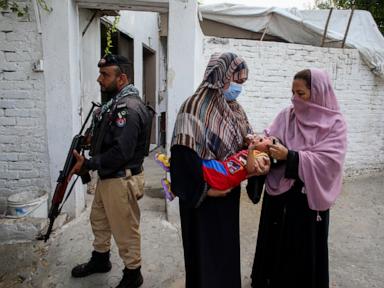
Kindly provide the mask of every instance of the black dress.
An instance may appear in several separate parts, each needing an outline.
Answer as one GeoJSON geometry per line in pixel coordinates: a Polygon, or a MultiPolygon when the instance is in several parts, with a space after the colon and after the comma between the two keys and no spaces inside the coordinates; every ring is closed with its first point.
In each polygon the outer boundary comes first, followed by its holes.
{"type": "Polygon", "coordinates": [[[186,275],[186,288],[241,288],[240,261],[239,216],[240,187],[237,187],[224,197],[207,197],[201,201],[202,195],[208,190],[203,178],[201,160],[193,150],[181,145],[176,145],[171,148],[171,189],[179,198],[180,213],[186,275]]]}
{"type": "Polygon", "coordinates": [[[289,151],[286,167],[285,177],[296,179],[294,186],[288,191],[278,196],[274,196],[264,193],[260,222],[259,226],[256,250],[252,273],[252,288],[286,288],[290,287],[301,288],[329,288],[328,250],[329,210],[321,212],[311,210],[308,206],[306,194],[302,193],[303,184],[298,177],[298,152],[289,151]]]}

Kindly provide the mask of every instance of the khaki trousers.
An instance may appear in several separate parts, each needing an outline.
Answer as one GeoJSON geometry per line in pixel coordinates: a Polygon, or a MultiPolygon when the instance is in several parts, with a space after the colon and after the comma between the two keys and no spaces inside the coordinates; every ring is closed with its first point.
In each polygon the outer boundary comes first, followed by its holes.
{"type": "MultiPolygon", "coordinates": [[[[110,250],[111,242],[111,235],[113,235],[119,251],[119,254],[128,269],[134,269],[141,266],[141,246],[139,226],[140,224],[140,211],[137,200],[143,196],[144,188],[144,172],[137,175],[118,178],[105,179],[98,181],[94,199],[92,205],[90,219],[93,232],[95,238],[93,244],[95,251],[100,252],[106,252],[110,250]]],[[[127,170],[127,175],[130,175],[130,170],[127,170]]]]}

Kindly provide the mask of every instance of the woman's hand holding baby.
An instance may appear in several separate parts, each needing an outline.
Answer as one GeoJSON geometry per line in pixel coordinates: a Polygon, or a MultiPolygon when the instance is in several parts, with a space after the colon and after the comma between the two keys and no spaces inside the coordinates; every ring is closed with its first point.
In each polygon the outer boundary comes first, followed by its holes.
{"type": "Polygon", "coordinates": [[[272,144],[268,145],[269,149],[269,154],[273,159],[280,160],[287,160],[288,150],[285,146],[278,142],[274,143],[276,144],[272,144]]]}

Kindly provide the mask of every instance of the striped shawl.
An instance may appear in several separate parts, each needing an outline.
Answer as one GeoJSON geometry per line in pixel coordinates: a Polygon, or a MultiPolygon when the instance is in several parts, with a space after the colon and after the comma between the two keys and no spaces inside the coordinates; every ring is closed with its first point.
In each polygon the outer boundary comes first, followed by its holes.
{"type": "Polygon", "coordinates": [[[243,82],[247,80],[248,73],[248,69],[244,60],[232,53],[225,53],[221,54],[212,54],[202,82],[194,94],[183,103],[177,116],[172,139],[171,146],[176,145],[181,145],[186,146],[194,150],[203,159],[212,159],[223,160],[241,149],[243,145],[243,140],[246,135],[252,131],[245,113],[240,104],[236,101],[227,102],[224,98],[223,93],[223,86],[230,81],[243,82]]]}

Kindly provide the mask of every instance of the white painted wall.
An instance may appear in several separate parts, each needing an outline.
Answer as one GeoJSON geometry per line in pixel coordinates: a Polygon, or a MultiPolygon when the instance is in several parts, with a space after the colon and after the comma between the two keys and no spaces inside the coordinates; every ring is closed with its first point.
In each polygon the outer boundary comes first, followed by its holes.
{"type": "Polygon", "coordinates": [[[168,55],[167,52],[167,38],[163,37],[159,44],[159,87],[158,108],[158,113],[163,112],[167,110],[167,60],[168,55]]]}
{"type": "Polygon", "coordinates": [[[40,190],[49,191],[50,187],[49,183],[50,179],[48,155],[45,110],[46,102],[44,73],[33,71],[33,64],[43,58],[42,47],[42,39],[32,4],[25,1],[22,5],[28,5],[30,13],[29,17],[19,18],[13,13],[0,12],[0,19],[0,199],[5,200],[9,195],[19,192],[35,192],[40,190]]]}
{"type": "MultiPolygon", "coordinates": [[[[79,131],[81,122],[80,113],[81,104],[80,73],[80,60],[79,17],[77,7],[73,0],[62,0],[60,1],[48,1],[48,5],[53,8],[51,13],[42,12],[42,22],[44,61],[45,65],[44,72],[46,83],[45,89],[46,97],[46,111],[49,159],[49,164],[51,179],[51,187],[55,187],[58,175],[64,164],[68,150],[69,150],[72,138],[79,131]]],[[[81,212],[84,206],[84,193],[83,185],[77,183],[76,187],[63,209],[68,212],[73,216],[77,215],[81,212]]]]}
{"type": "Polygon", "coordinates": [[[84,35],[82,35],[85,28],[92,18],[94,11],[87,9],[79,9],[79,32],[81,51],[80,59],[81,63],[81,75],[80,79],[81,85],[81,93],[82,121],[84,121],[91,107],[91,102],[101,102],[100,90],[99,85],[96,80],[99,74],[97,64],[101,57],[100,52],[100,18],[95,16],[84,35]]]}
{"type": "MultiPolygon", "coordinates": [[[[174,0],[169,0],[169,7],[168,40],[168,73],[167,78],[168,88],[167,111],[167,142],[167,151],[169,151],[170,142],[172,135],[177,113],[184,100],[193,94],[198,84],[201,80],[197,76],[200,72],[201,67],[199,53],[202,46],[202,33],[198,22],[197,11],[197,1],[189,1],[185,2],[174,0]]],[[[179,221],[178,210],[178,200],[167,203],[167,208],[168,220],[176,225],[179,221]]]]}
{"type": "Polygon", "coordinates": [[[169,5],[168,44],[168,73],[167,77],[168,83],[168,98],[167,109],[168,113],[167,124],[167,145],[169,146],[177,113],[184,100],[193,94],[197,84],[202,79],[197,79],[201,65],[197,56],[201,45],[201,31],[197,15],[197,3],[193,1],[184,2],[175,0],[170,0],[169,5]]]}
{"type": "Polygon", "coordinates": [[[204,37],[205,37],[200,26],[200,24],[198,20],[197,22],[194,28],[195,28],[195,50],[194,59],[195,63],[194,80],[194,90],[196,90],[201,83],[203,78],[206,66],[205,59],[200,56],[203,55],[203,45],[204,37]]]}
{"type": "MultiPolygon", "coordinates": [[[[141,95],[143,90],[142,86],[143,78],[143,44],[144,44],[156,51],[156,75],[158,75],[159,67],[159,36],[158,13],[148,12],[126,11],[121,11],[121,16],[119,24],[119,29],[134,39],[134,73],[135,85],[139,90],[141,95]]],[[[159,85],[157,76],[156,85],[156,92],[158,90],[159,85]]]]}
{"type": "Polygon", "coordinates": [[[348,151],[345,166],[346,175],[365,174],[375,171],[384,169],[384,80],[375,76],[362,61],[356,49],[321,48],[301,45],[247,40],[211,38],[207,37],[204,42],[204,61],[207,65],[210,54],[217,52],[232,51],[243,57],[246,61],[250,71],[248,80],[244,86],[245,92],[239,99],[247,113],[251,123],[256,131],[261,132],[273,119],[280,110],[290,104],[291,92],[291,82],[295,73],[303,69],[314,67],[323,68],[330,74],[342,111],[346,118],[348,126],[348,151]]]}

